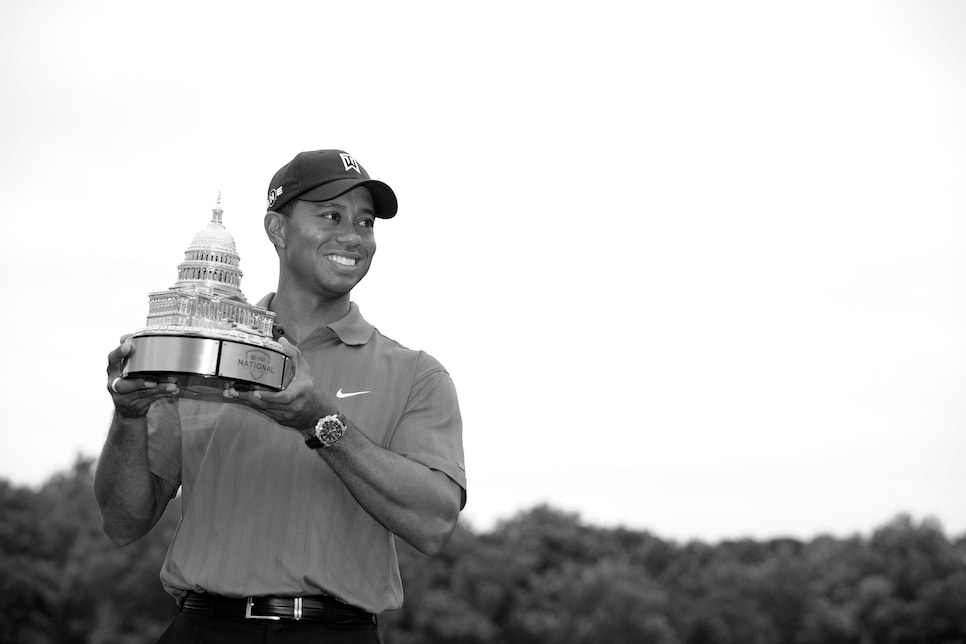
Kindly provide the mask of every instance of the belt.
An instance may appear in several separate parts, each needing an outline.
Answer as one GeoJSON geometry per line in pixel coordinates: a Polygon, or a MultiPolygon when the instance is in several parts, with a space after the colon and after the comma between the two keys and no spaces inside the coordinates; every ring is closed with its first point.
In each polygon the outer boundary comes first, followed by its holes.
{"type": "Polygon", "coordinates": [[[376,615],[367,612],[362,609],[327,596],[294,597],[270,596],[235,598],[189,591],[181,603],[181,612],[212,616],[251,619],[278,620],[284,619],[323,622],[334,624],[366,624],[373,625],[377,623],[376,615]]]}

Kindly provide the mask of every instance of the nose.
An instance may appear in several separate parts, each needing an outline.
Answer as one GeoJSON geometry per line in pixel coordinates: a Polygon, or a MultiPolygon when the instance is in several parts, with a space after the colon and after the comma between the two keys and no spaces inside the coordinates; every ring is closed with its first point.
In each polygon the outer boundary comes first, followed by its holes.
{"type": "Polygon", "coordinates": [[[353,247],[361,244],[361,237],[357,231],[354,228],[341,231],[336,237],[337,241],[343,245],[353,247]]]}

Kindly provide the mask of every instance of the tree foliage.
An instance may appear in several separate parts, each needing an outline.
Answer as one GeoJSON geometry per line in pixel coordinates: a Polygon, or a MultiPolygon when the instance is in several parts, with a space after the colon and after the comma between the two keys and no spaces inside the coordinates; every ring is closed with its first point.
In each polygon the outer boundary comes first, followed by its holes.
{"type": "Polygon", "coordinates": [[[116,548],[102,533],[100,516],[93,497],[93,461],[80,458],[71,471],[52,478],[38,490],[18,488],[0,480],[0,643],[112,644],[138,644],[155,640],[177,610],[175,603],[160,587],[159,568],[180,513],[179,503],[173,502],[153,532],[142,540],[124,548],[116,548]]]}
{"type": "MultiPolygon", "coordinates": [[[[542,505],[517,515],[485,533],[461,525],[442,555],[429,559],[400,542],[398,547],[406,595],[405,608],[382,616],[383,632],[388,644],[587,644],[599,642],[638,642],[658,644],[966,644],[966,535],[950,540],[936,521],[899,515],[867,537],[722,541],[674,543],[646,532],[588,526],[577,516],[542,505]]],[[[17,487],[0,480],[0,643],[131,644],[154,641],[176,612],[176,605],[161,589],[157,573],[181,510],[176,499],[150,535],[123,549],[113,546],[103,534],[92,490],[93,461],[80,458],[70,471],[55,476],[38,489],[17,487]]]]}

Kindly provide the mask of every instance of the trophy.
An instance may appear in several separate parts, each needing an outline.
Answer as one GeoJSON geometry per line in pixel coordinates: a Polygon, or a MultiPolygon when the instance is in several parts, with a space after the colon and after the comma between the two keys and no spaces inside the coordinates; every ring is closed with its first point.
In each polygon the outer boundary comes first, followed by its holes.
{"type": "Polygon", "coordinates": [[[295,366],[271,333],[276,313],[248,303],[240,289],[241,272],[234,239],[222,223],[221,193],[219,193],[210,224],[195,235],[178,268],[178,282],[166,291],[150,293],[147,325],[131,336],[134,350],[122,367],[122,376],[145,378],[161,381],[174,376],[184,396],[220,398],[222,390],[230,386],[240,390],[265,389],[279,392],[292,378],[295,366]]]}

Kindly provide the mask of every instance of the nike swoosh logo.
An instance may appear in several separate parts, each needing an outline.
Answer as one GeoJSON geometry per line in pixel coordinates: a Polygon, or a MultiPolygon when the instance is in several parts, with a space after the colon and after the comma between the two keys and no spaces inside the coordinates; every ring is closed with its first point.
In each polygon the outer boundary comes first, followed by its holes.
{"type": "Polygon", "coordinates": [[[371,391],[344,392],[340,388],[336,394],[336,397],[340,399],[347,398],[360,395],[371,393],[371,391]]]}

